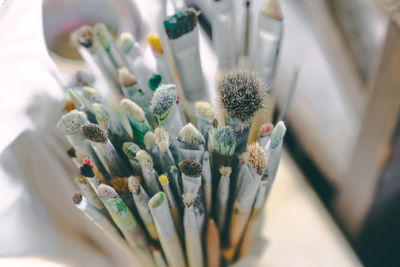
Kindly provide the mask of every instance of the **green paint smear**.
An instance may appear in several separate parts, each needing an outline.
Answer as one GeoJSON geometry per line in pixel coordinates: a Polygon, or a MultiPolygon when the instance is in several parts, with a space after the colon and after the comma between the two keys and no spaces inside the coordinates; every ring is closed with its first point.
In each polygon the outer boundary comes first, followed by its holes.
{"type": "Polygon", "coordinates": [[[148,85],[151,90],[154,91],[158,88],[162,81],[162,76],[158,74],[154,74],[148,81],[148,85]]]}

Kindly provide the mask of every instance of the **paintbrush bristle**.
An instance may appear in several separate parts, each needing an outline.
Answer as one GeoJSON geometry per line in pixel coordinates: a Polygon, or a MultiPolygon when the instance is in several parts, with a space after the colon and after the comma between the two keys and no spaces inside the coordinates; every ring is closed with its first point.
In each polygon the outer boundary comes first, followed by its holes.
{"type": "Polygon", "coordinates": [[[92,169],[93,168],[86,164],[83,164],[80,168],[80,173],[82,176],[89,177],[93,177],[95,176],[94,173],[92,169]]]}
{"type": "Polygon", "coordinates": [[[124,54],[129,54],[135,43],[135,39],[131,33],[127,32],[124,32],[120,35],[118,45],[121,50],[122,50],[124,54]]]}
{"type": "Polygon", "coordinates": [[[136,144],[132,142],[124,142],[122,148],[122,149],[124,153],[128,158],[133,159],[135,158],[137,153],[141,150],[139,146],[136,144]]]}
{"type": "Polygon", "coordinates": [[[229,177],[231,175],[232,169],[231,167],[223,166],[222,165],[219,169],[220,174],[223,176],[229,177]]]}
{"type": "Polygon", "coordinates": [[[96,103],[92,104],[92,106],[96,119],[97,123],[103,126],[103,128],[107,129],[108,128],[109,120],[110,115],[108,110],[107,107],[102,104],[96,103]]]}
{"type": "Polygon", "coordinates": [[[273,130],[271,134],[271,148],[273,149],[277,147],[283,139],[285,135],[286,131],[286,127],[283,121],[279,121],[273,130]]]}
{"type": "Polygon", "coordinates": [[[213,151],[217,152],[217,153],[229,156],[233,154],[235,149],[236,143],[235,135],[231,127],[227,126],[223,126],[225,127],[219,127],[214,131],[213,136],[212,147],[213,151]]]}
{"type": "Polygon", "coordinates": [[[272,131],[274,127],[272,123],[266,123],[262,125],[261,126],[259,131],[259,135],[262,137],[269,135],[272,131]]]}
{"type": "Polygon", "coordinates": [[[194,193],[186,193],[182,195],[182,201],[185,206],[185,207],[189,207],[194,204],[196,200],[198,195],[194,193]]]}
{"type": "Polygon", "coordinates": [[[97,90],[92,87],[88,86],[84,86],[82,89],[83,96],[87,99],[90,100],[92,97],[96,96],[97,98],[99,95],[97,91],[97,90]]]}
{"type": "Polygon", "coordinates": [[[163,22],[165,30],[169,39],[176,39],[185,34],[193,30],[197,24],[199,12],[197,12],[192,8],[190,8],[183,11],[177,13],[172,16],[167,17],[163,22]]]}
{"type": "Polygon", "coordinates": [[[74,205],[78,205],[82,202],[83,198],[83,196],[81,192],[75,192],[72,196],[72,200],[74,204],[74,205]]]}
{"type": "Polygon", "coordinates": [[[160,175],[158,179],[161,185],[166,185],[168,182],[168,177],[165,175],[160,175]]]}
{"type": "Polygon", "coordinates": [[[81,85],[86,86],[92,83],[94,78],[93,77],[93,76],[86,72],[79,70],[75,73],[75,78],[78,84],[79,83],[81,85]]]}
{"type": "Polygon", "coordinates": [[[102,184],[101,183],[98,187],[98,195],[103,198],[117,198],[119,196],[115,189],[112,187],[108,185],[102,184]]]}
{"type": "Polygon", "coordinates": [[[109,181],[110,184],[115,190],[118,194],[125,194],[130,192],[128,184],[128,178],[114,178],[109,181]]]}
{"type": "Polygon", "coordinates": [[[130,191],[135,195],[139,195],[141,191],[140,183],[138,179],[136,177],[132,176],[128,179],[128,186],[130,191]]]}
{"type": "Polygon", "coordinates": [[[213,119],[214,115],[214,109],[210,103],[205,101],[199,101],[195,103],[195,110],[198,116],[204,119],[211,120],[213,119]]]}
{"type": "Polygon", "coordinates": [[[154,135],[152,131],[149,131],[145,134],[144,139],[144,143],[147,149],[149,149],[154,143],[155,145],[155,142],[154,135]]]}
{"type": "Polygon", "coordinates": [[[140,165],[144,168],[148,170],[152,170],[153,168],[153,162],[152,158],[146,151],[142,150],[140,150],[136,155],[136,156],[138,160],[140,165]]]}
{"type": "Polygon", "coordinates": [[[76,47],[80,45],[84,46],[84,47],[88,48],[92,46],[94,42],[94,37],[95,35],[92,27],[88,25],[83,25],[73,32],[71,33],[70,38],[72,45],[76,47]]]}
{"type": "Polygon", "coordinates": [[[236,71],[224,75],[222,79],[218,81],[216,87],[220,97],[221,102],[227,113],[231,117],[238,120],[243,123],[246,124],[250,123],[256,113],[263,108],[263,101],[265,94],[265,88],[259,76],[254,72],[236,71]]]}
{"type": "Polygon", "coordinates": [[[168,113],[171,108],[176,102],[176,86],[173,84],[161,84],[157,90],[155,92],[151,101],[151,110],[153,114],[160,117],[164,117],[165,114],[168,113]]]}
{"type": "Polygon", "coordinates": [[[148,33],[146,36],[147,39],[153,51],[154,51],[159,54],[163,54],[163,50],[162,45],[160,41],[160,39],[158,35],[153,33],[148,33]]]}
{"type": "Polygon", "coordinates": [[[163,192],[158,192],[149,200],[148,204],[149,208],[156,208],[160,206],[163,202],[165,198],[165,196],[163,192]]]}
{"type": "Polygon", "coordinates": [[[169,147],[169,135],[165,128],[163,127],[159,127],[155,129],[154,136],[155,141],[160,150],[165,153],[169,147]]]}
{"type": "Polygon", "coordinates": [[[178,165],[181,172],[188,176],[194,177],[198,177],[201,174],[202,170],[202,165],[198,162],[194,160],[189,159],[187,160],[181,161],[178,165]]]}
{"type": "Polygon", "coordinates": [[[215,118],[212,119],[212,125],[214,129],[215,127],[215,130],[218,126],[218,120],[215,118]]]}
{"type": "Polygon", "coordinates": [[[94,142],[99,143],[106,143],[108,139],[106,131],[102,129],[99,125],[91,123],[83,126],[82,127],[82,134],[88,139],[94,142]]]}
{"type": "Polygon", "coordinates": [[[63,115],[59,122],[57,124],[58,129],[65,133],[71,133],[75,132],[80,129],[82,125],[83,125],[87,122],[87,118],[85,114],[85,113],[82,112],[77,110],[73,110],[67,113],[68,114],[63,115]]]}
{"type": "Polygon", "coordinates": [[[137,121],[142,122],[145,120],[145,114],[142,108],[134,102],[126,98],[121,101],[122,110],[123,109],[125,113],[137,121]]]}
{"type": "Polygon", "coordinates": [[[75,158],[76,156],[76,152],[74,148],[72,147],[68,149],[67,152],[68,156],[72,158],[75,158]]]}
{"type": "Polygon", "coordinates": [[[178,141],[189,144],[200,145],[200,144],[204,144],[205,142],[203,135],[199,132],[193,124],[189,123],[183,127],[182,128],[179,132],[178,137],[178,141]]]}
{"type": "Polygon", "coordinates": [[[263,171],[267,166],[267,155],[264,149],[260,146],[258,142],[255,142],[247,146],[247,153],[248,161],[255,171],[260,175],[264,172],[263,171]]]}
{"type": "Polygon", "coordinates": [[[137,83],[137,81],[136,77],[132,74],[131,74],[127,68],[120,68],[118,71],[119,77],[119,81],[120,85],[124,87],[128,87],[133,85],[137,83]]]}

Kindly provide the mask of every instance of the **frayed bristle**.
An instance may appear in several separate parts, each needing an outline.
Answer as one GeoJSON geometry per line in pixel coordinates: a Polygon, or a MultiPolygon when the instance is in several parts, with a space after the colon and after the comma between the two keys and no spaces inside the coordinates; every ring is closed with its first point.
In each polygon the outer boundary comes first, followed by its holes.
{"type": "Polygon", "coordinates": [[[120,85],[124,87],[128,87],[133,85],[137,83],[137,81],[136,77],[132,74],[131,74],[127,68],[120,68],[118,71],[119,77],[119,81],[120,85]]]}
{"type": "Polygon", "coordinates": [[[213,128],[215,128],[215,130],[218,126],[218,120],[215,118],[213,118],[212,123],[213,128]]]}
{"type": "Polygon", "coordinates": [[[87,118],[85,114],[85,113],[82,112],[77,110],[73,110],[67,113],[68,114],[63,115],[59,122],[57,124],[58,129],[65,133],[72,133],[80,129],[82,125],[83,125],[87,122],[87,118]]]}
{"type": "Polygon", "coordinates": [[[146,36],[147,39],[153,51],[154,51],[159,54],[163,54],[163,49],[161,44],[160,39],[158,35],[153,33],[148,33],[146,36]]]}
{"type": "Polygon", "coordinates": [[[134,45],[135,41],[135,40],[132,34],[128,32],[124,32],[120,35],[118,45],[121,50],[126,54],[129,54],[134,45]]]}
{"type": "Polygon", "coordinates": [[[72,196],[72,200],[74,204],[74,205],[78,205],[82,202],[83,198],[83,196],[81,192],[75,192],[72,196]]]}
{"type": "Polygon", "coordinates": [[[240,121],[241,122],[246,124],[250,123],[256,112],[263,108],[263,101],[265,94],[264,85],[256,72],[235,71],[227,74],[220,80],[217,83],[216,87],[220,97],[223,106],[229,116],[240,121]]]}
{"type": "Polygon", "coordinates": [[[192,160],[188,159],[188,160],[181,161],[178,165],[181,172],[188,176],[194,177],[198,177],[201,173],[202,171],[202,167],[200,163],[194,160],[192,160]]]}
{"type": "Polygon", "coordinates": [[[155,129],[154,136],[155,141],[160,150],[165,153],[169,147],[169,135],[165,128],[163,127],[159,127],[155,129]]]}
{"type": "Polygon", "coordinates": [[[117,198],[119,196],[115,189],[112,187],[104,184],[100,184],[98,187],[98,195],[103,198],[117,198]]]}
{"type": "Polygon", "coordinates": [[[168,183],[168,177],[165,175],[160,175],[158,179],[161,185],[164,185],[168,183]]]}
{"type": "Polygon", "coordinates": [[[208,102],[203,101],[199,101],[195,103],[195,110],[198,116],[205,119],[209,120],[213,119],[214,115],[214,109],[210,103],[208,102]]]}
{"type": "Polygon", "coordinates": [[[151,101],[151,110],[154,115],[159,116],[164,116],[166,112],[167,114],[171,108],[176,102],[176,86],[173,84],[162,84],[155,92],[151,101]]]}
{"type": "Polygon", "coordinates": [[[142,150],[140,150],[136,155],[136,156],[138,160],[140,165],[144,168],[148,170],[152,170],[153,168],[153,162],[152,158],[146,151],[142,150]]]}
{"type": "Polygon", "coordinates": [[[248,161],[255,171],[260,175],[264,172],[263,171],[267,166],[267,155],[264,149],[260,146],[258,142],[255,142],[247,146],[247,153],[248,161]]]}
{"type": "Polygon", "coordinates": [[[187,207],[189,207],[194,204],[196,200],[198,195],[194,193],[186,193],[182,195],[182,200],[183,204],[187,207]]]}
{"type": "Polygon", "coordinates": [[[165,196],[163,192],[158,192],[149,200],[148,204],[149,208],[156,208],[160,206],[163,202],[165,198],[165,196]]]}
{"type": "Polygon", "coordinates": [[[124,142],[122,148],[122,149],[124,153],[128,158],[133,159],[135,158],[137,153],[141,150],[139,146],[136,144],[132,142],[124,142]]]}
{"type": "Polygon", "coordinates": [[[72,158],[75,158],[76,156],[76,152],[74,148],[72,147],[68,149],[67,152],[68,156],[72,158]]]}
{"type": "Polygon", "coordinates": [[[233,131],[229,126],[224,126],[226,127],[220,127],[215,130],[213,134],[213,141],[212,146],[213,150],[220,154],[222,154],[228,156],[233,155],[236,144],[236,142],[235,135],[233,131]]]}
{"type": "Polygon", "coordinates": [[[147,149],[151,147],[151,146],[156,143],[155,142],[154,135],[152,131],[149,131],[145,134],[144,139],[144,143],[147,149]]]}
{"type": "Polygon", "coordinates": [[[109,112],[107,108],[102,104],[96,103],[92,104],[92,105],[94,113],[95,113],[96,121],[106,129],[108,128],[109,118],[109,112]]]}
{"type": "Polygon", "coordinates": [[[94,177],[94,173],[92,169],[93,168],[86,164],[84,164],[80,167],[80,171],[81,175],[85,176],[86,177],[94,177]]]}
{"type": "Polygon", "coordinates": [[[128,186],[130,191],[135,195],[139,195],[141,190],[140,182],[139,181],[136,177],[132,176],[128,179],[128,186]]]}
{"type": "Polygon", "coordinates": [[[283,121],[279,121],[273,130],[271,134],[271,147],[272,149],[276,148],[283,139],[285,135],[286,131],[286,127],[283,121]]]}
{"type": "Polygon", "coordinates": [[[137,121],[142,122],[145,120],[145,114],[142,108],[139,106],[134,102],[128,99],[124,99],[121,101],[121,105],[126,114],[128,115],[137,121]]]}
{"type": "Polygon", "coordinates": [[[272,131],[274,127],[272,123],[265,123],[267,124],[264,124],[260,127],[259,134],[262,138],[263,137],[269,135],[272,131]]]}
{"type": "Polygon", "coordinates": [[[76,47],[80,45],[84,46],[84,47],[88,48],[92,46],[94,42],[94,35],[95,35],[92,27],[88,25],[84,25],[79,28],[73,32],[71,33],[70,38],[72,44],[76,47]]]}
{"type": "Polygon", "coordinates": [[[197,24],[198,18],[197,18],[199,13],[195,11],[192,7],[188,9],[184,10],[166,18],[163,23],[164,25],[165,31],[169,39],[176,39],[185,34],[193,30],[197,24]]]}
{"type": "Polygon", "coordinates": [[[199,132],[193,124],[189,123],[183,127],[179,132],[178,137],[178,141],[189,144],[193,144],[197,145],[204,144],[205,142],[203,135],[199,132]]]}
{"type": "Polygon", "coordinates": [[[220,174],[223,176],[229,177],[231,175],[232,169],[231,167],[221,166],[219,169],[220,174]]]}
{"type": "Polygon", "coordinates": [[[99,125],[90,123],[91,124],[89,124],[82,126],[82,134],[88,139],[94,142],[101,143],[106,143],[108,139],[107,134],[99,125]]]}
{"type": "Polygon", "coordinates": [[[88,86],[84,86],[82,89],[83,96],[87,99],[89,100],[94,96],[99,96],[99,95],[96,89],[93,88],[88,86]]]}
{"type": "Polygon", "coordinates": [[[118,194],[125,194],[130,192],[128,184],[128,178],[114,178],[109,181],[110,185],[115,189],[118,194]]]}
{"type": "Polygon", "coordinates": [[[76,176],[75,178],[75,182],[78,184],[87,184],[87,183],[86,179],[82,176],[76,176]]]}

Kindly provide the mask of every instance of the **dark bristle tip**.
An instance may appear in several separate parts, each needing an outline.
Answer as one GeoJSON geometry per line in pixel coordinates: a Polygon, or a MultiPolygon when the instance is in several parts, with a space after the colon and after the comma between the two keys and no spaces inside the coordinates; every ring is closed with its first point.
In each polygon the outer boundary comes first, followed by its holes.
{"type": "Polygon", "coordinates": [[[163,23],[164,25],[165,30],[169,39],[176,39],[189,32],[193,30],[197,24],[198,18],[198,14],[193,8],[189,8],[189,9],[184,10],[166,18],[163,23]]]}
{"type": "Polygon", "coordinates": [[[86,125],[82,126],[82,133],[85,137],[94,142],[101,143],[106,143],[108,139],[107,134],[99,125],[91,123],[91,124],[86,125]]]}
{"type": "Polygon", "coordinates": [[[191,176],[198,176],[200,175],[202,171],[202,167],[200,163],[194,160],[184,160],[179,163],[179,167],[180,171],[186,175],[191,176]]]}
{"type": "Polygon", "coordinates": [[[213,118],[212,123],[213,128],[217,128],[218,126],[218,120],[215,118],[213,118]]]}
{"type": "Polygon", "coordinates": [[[82,193],[78,192],[74,193],[72,196],[72,200],[75,206],[76,205],[77,205],[81,203],[83,198],[82,193]]]}
{"type": "Polygon", "coordinates": [[[92,167],[88,166],[90,165],[85,164],[80,167],[80,171],[81,175],[85,176],[86,177],[94,177],[94,173],[93,172],[92,167]]]}
{"type": "Polygon", "coordinates": [[[72,147],[68,149],[67,152],[68,156],[72,158],[75,158],[76,156],[75,149],[72,147]]]}

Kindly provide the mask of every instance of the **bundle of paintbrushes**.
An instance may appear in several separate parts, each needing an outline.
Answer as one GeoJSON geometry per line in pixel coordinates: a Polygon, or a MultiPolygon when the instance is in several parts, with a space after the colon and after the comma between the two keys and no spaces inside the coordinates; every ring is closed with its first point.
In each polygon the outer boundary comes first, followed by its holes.
{"type": "MultiPolygon", "coordinates": [[[[56,125],[65,135],[72,147],[68,152],[81,174],[75,179],[81,191],[72,195],[73,203],[81,210],[120,247],[131,251],[143,266],[207,266],[211,267],[231,263],[244,255],[251,238],[250,231],[264,206],[276,174],[286,128],[281,120],[274,126],[269,122],[258,126],[257,116],[266,117],[274,109],[266,83],[270,77],[243,70],[224,71],[224,75],[215,82],[215,94],[220,104],[215,107],[208,102],[200,63],[197,18],[198,12],[192,9],[185,9],[172,16],[166,17],[163,23],[166,35],[169,57],[165,55],[162,43],[156,34],[147,34],[157,62],[157,70],[153,71],[144,64],[141,48],[130,33],[123,33],[115,38],[103,23],[92,26],[85,25],[76,30],[71,37],[82,57],[93,69],[97,84],[101,84],[109,90],[101,93],[92,86],[93,79],[83,72],[78,72],[76,85],[68,89],[68,97],[65,107],[67,112],[56,125]],[[255,138],[249,137],[250,129],[257,127],[255,138]]],[[[233,16],[226,8],[231,6],[231,1],[215,1],[216,12],[214,21],[216,48],[221,68],[227,70],[235,68],[237,60],[233,43],[223,38],[233,38],[226,21],[217,19],[222,11],[232,24],[233,16]],[[229,45],[225,51],[221,42],[229,45]]],[[[264,6],[261,14],[268,16],[270,9],[264,6]]],[[[275,22],[281,20],[275,17],[268,17],[275,22]]],[[[269,54],[276,53],[276,46],[269,54]]]]}

